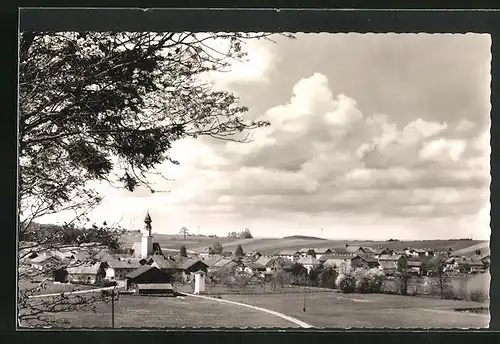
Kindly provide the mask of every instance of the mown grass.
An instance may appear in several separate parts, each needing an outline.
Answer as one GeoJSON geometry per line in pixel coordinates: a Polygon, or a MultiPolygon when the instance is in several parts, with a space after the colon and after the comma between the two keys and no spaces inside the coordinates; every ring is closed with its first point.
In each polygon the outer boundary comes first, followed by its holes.
{"type": "Polygon", "coordinates": [[[414,297],[408,296],[377,294],[354,294],[346,295],[333,291],[329,293],[310,292],[302,294],[262,295],[255,296],[243,295],[225,295],[225,299],[246,303],[284,313],[290,316],[295,317],[316,327],[333,328],[348,328],[352,327],[371,328],[484,328],[489,326],[489,314],[468,314],[455,311],[454,308],[470,308],[485,307],[482,303],[414,297]],[[305,305],[306,311],[302,311],[305,305]]]}
{"type": "MultiPolygon", "coordinates": [[[[121,295],[115,304],[115,328],[200,328],[221,327],[225,328],[266,327],[270,328],[297,327],[297,325],[275,316],[255,310],[244,307],[222,303],[212,300],[200,299],[192,297],[183,297],[185,298],[121,295]]],[[[53,322],[53,328],[110,328],[112,323],[111,303],[97,305],[95,313],[90,311],[64,312],[48,315],[53,322]]]]}

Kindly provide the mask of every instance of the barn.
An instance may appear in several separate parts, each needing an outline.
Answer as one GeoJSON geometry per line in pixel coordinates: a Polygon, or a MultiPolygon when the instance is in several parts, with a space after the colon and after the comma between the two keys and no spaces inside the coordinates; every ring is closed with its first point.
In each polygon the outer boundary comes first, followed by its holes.
{"type": "Polygon", "coordinates": [[[148,265],[144,265],[133,271],[126,276],[126,281],[127,289],[131,290],[134,289],[137,295],[172,295],[174,294],[171,282],[172,279],[170,274],[154,266],[148,265]]]}

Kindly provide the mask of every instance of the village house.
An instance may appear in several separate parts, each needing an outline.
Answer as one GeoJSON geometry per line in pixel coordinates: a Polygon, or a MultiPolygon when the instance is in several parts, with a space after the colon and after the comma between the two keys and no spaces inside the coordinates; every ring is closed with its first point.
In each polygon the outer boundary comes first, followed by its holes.
{"type": "Polygon", "coordinates": [[[103,263],[95,263],[91,265],[84,265],[80,266],[68,267],[66,270],[68,274],[68,279],[71,283],[94,284],[102,281],[105,276],[105,272],[103,263]]]}
{"type": "Polygon", "coordinates": [[[308,273],[313,269],[321,265],[321,262],[317,259],[311,256],[307,256],[298,260],[298,263],[302,265],[307,269],[308,273]]]}
{"type": "Polygon", "coordinates": [[[422,263],[421,261],[413,260],[408,260],[407,263],[408,272],[415,275],[422,275],[422,263]]]}
{"type": "Polygon", "coordinates": [[[266,272],[273,272],[277,270],[278,266],[278,261],[280,258],[271,257],[261,256],[260,258],[255,261],[255,263],[265,266],[266,270],[266,272]]]}
{"type": "Polygon", "coordinates": [[[379,266],[379,263],[377,258],[367,255],[361,255],[359,254],[355,256],[355,257],[351,259],[351,266],[357,268],[359,267],[364,268],[374,268],[379,266]]]}
{"type": "Polygon", "coordinates": [[[47,254],[41,254],[43,255],[39,255],[34,258],[27,261],[29,265],[33,268],[38,270],[45,271],[49,270],[52,271],[62,263],[61,259],[55,256],[47,254]]]}
{"type": "Polygon", "coordinates": [[[232,259],[226,258],[222,258],[208,267],[208,272],[215,271],[222,269],[231,269],[239,265],[238,264],[238,263],[232,259]]]}
{"type": "Polygon", "coordinates": [[[266,268],[264,265],[250,262],[251,263],[243,263],[239,266],[237,267],[236,271],[238,272],[242,272],[253,275],[262,275],[265,271],[266,273],[266,268]]]}
{"type": "Polygon", "coordinates": [[[145,264],[153,266],[167,273],[172,274],[174,273],[175,267],[175,261],[171,259],[166,258],[162,255],[152,255],[145,264]]]}
{"type": "Polygon", "coordinates": [[[126,275],[139,268],[148,262],[142,259],[136,258],[130,258],[128,259],[116,259],[107,261],[103,266],[105,273],[105,279],[110,281],[119,280],[125,280],[126,275]]]}
{"type": "Polygon", "coordinates": [[[389,274],[398,271],[399,267],[400,267],[404,260],[406,260],[405,256],[397,254],[395,255],[383,255],[379,256],[378,260],[380,265],[380,269],[389,274]]]}
{"type": "Polygon", "coordinates": [[[173,295],[174,293],[173,288],[171,283],[172,279],[171,275],[151,265],[145,265],[126,275],[126,286],[128,290],[135,290],[135,293],[139,295],[150,294],[173,295]]]}
{"type": "Polygon", "coordinates": [[[204,262],[202,260],[183,257],[179,257],[174,263],[174,272],[181,274],[181,277],[184,282],[190,282],[194,277],[194,272],[201,271],[207,274],[208,270],[208,265],[204,262]]]}
{"type": "Polygon", "coordinates": [[[460,258],[458,257],[450,257],[445,260],[445,262],[444,271],[455,272],[459,271],[459,264],[460,258]]]}
{"type": "Polygon", "coordinates": [[[327,259],[323,261],[323,265],[326,267],[332,267],[338,270],[343,269],[347,269],[351,267],[352,259],[356,256],[349,254],[339,255],[335,255],[331,254],[333,255],[328,255],[322,256],[321,260],[325,259],[327,259]]]}
{"type": "Polygon", "coordinates": [[[314,248],[314,251],[316,255],[316,259],[317,258],[323,255],[327,254],[331,254],[332,252],[333,251],[329,248],[314,248]]]}
{"type": "Polygon", "coordinates": [[[263,255],[259,252],[254,251],[252,252],[247,252],[245,255],[245,257],[249,258],[255,261],[256,260],[258,259],[263,255]]]}
{"type": "Polygon", "coordinates": [[[491,263],[490,256],[488,253],[487,255],[486,255],[480,259],[481,261],[485,267],[485,268],[489,268],[491,263]]]}

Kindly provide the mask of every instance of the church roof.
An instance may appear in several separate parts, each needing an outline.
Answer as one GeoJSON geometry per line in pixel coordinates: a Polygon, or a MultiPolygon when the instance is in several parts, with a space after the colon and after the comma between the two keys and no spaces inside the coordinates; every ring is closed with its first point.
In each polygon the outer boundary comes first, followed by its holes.
{"type": "Polygon", "coordinates": [[[144,220],[145,223],[151,223],[152,221],[151,217],[148,211],[147,213],[144,220]]]}

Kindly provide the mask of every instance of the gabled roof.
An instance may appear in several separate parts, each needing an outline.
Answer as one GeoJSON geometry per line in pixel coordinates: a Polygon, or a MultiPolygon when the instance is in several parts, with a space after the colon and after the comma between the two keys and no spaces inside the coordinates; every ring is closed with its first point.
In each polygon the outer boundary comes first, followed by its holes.
{"type": "Polygon", "coordinates": [[[29,262],[32,263],[36,264],[37,263],[41,263],[45,262],[49,260],[59,261],[61,259],[57,257],[52,255],[44,254],[42,255],[40,255],[30,260],[29,262]]]}
{"type": "Polygon", "coordinates": [[[331,248],[314,248],[315,253],[318,254],[324,254],[329,251],[333,251],[332,250],[331,248]]]}
{"type": "Polygon", "coordinates": [[[123,260],[118,260],[116,259],[108,261],[107,262],[109,266],[110,267],[114,269],[133,269],[141,267],[140,259],[135,258],[129,258],[131,259],[123,260]]]}
{"type": "Polygon", "coordinates": [[[161,270],[153,266],[149,265],[144,265],[140,267],[126,275],[126,278],[135,278],[139,276],[145,272],[150,270],[152,269],[161,270]]]}
{"type": "Polygon", "coordinates": [[[320,261],[335,260],[350,260],[357,256],[353,255],[354,254],[324,254],[326,255],[322,255],[319,259],[320,261]]]}
{"type": "Polygon", "coordinates": [[[234,261],[231,259],[226,258],[222,258],[213,264],[212,266],[217,267],[223,267],[232,262],[234,261]]]}
{"type": "Polygon", "coordinates": [[[365,253],[376,254],[377,252],[378,251],[371,247],[360,247],[360,249],[362,249],[365,253]]]}
{"type": "Polygon", "coordinates": [[[328,259],[322,264],[325,266],[337,266],[337,267],[342,264],[346,262],[350,262],[350,259],[342,260],[332,259],[328,259]]]}
{"type": "Polygon", "coordinates": [[[262,256],[260,257],[255,262],[255,263],[264,265],[264,266],[268,267],[272,265],[276,260],[276,258],[262,256]]]}
{"type": "Polygon", "coordinates": [[[89,265],[78,266],[74,267],[70,267],[66,269],[69,274],[98,274],[101,263],[96,263],[94,264],[89,266],[89,265]]]}
{"type": "Polygon", "coordinates": [[[204,262],[203,261],[198,259],[194,259],[182,257],[182,258],[175,262],[174,265],[176,268],[185,270],[188,269],[194,265],[199,262],[202,264],[203,264],[208,267],[208,265],[204,262]]]}
{"type": "Polygon", "coordinates": [[[377,259],[380,261],[395,261],[399,260],[402,256],[402,255],[397,254],[395,255],[382,255],[377,259]]]}
{"type": "Polygon", "coordinates": [[[174,267],[174,262],[165,258],[164,256],[160,255],[153,255],[149,257],[147,265],[148,264],[149,265],[153,264],[153,262],[161,269],[173,269],[174,267]]]}
{"type": "Polygon", "coordinates": [[[420,261],[408,261],[407,263],[408,267],[420,267],[422,266],[422,262],[420,261]]]}
{"type": "Polygon", "coordinates": [[[344,249],[349,253],[354,253],[358,252],[358,250],[362,247],[358,246],[349,246],[344,249]]]}
{"type": "Polygon", "coordinates": [[[356,255],[354,258],[358,257],[363,260],[367,262],[368,263],[378,263],[378,259],[377,259],[374,257],[367,255],[356,255]]]}
{"type": "Polygon", "coordinates": [[[245,264],[245,266],[253,270],[264,270],[267,268],[264,265],[255,263],[247,263],[249,264],[245,264]]]}
{"type": "Polygon", "coordinates": [[[295,255],[300,252],[296,250],[285,250],[278,252],[278,255],[286,256],[291,255],[295,255]]]}

